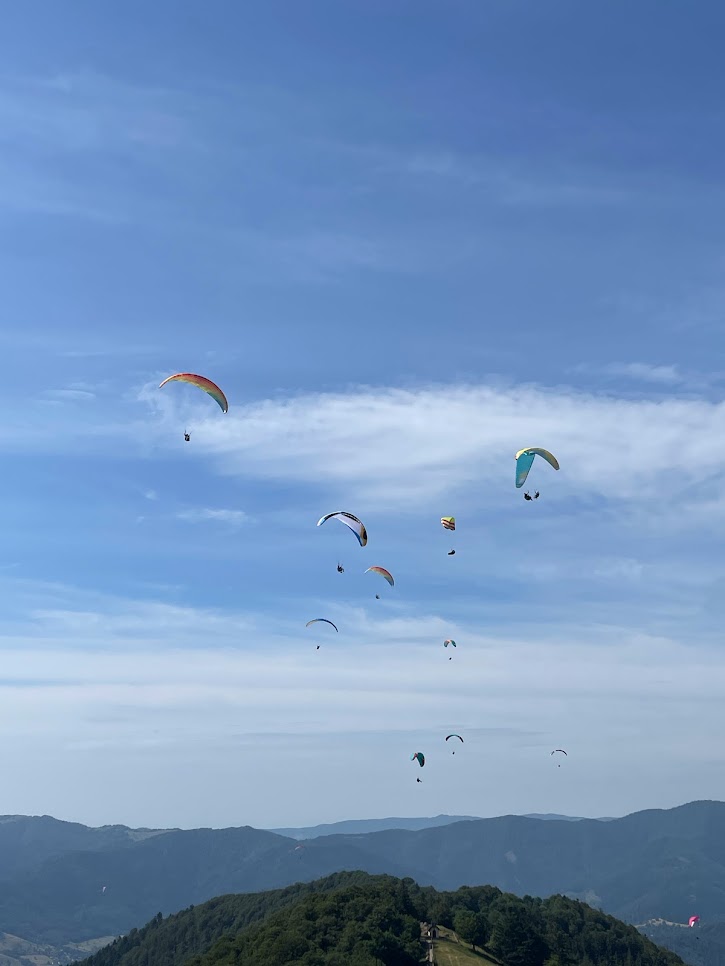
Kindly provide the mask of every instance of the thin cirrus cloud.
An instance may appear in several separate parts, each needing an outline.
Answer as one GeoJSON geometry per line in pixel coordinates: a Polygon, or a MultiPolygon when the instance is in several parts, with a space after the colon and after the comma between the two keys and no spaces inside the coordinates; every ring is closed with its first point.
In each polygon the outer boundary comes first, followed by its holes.
{"type": "Polygon", "coordinates": [[[611,375],[651,383],[666,385],[672,385],[684,382],[684,377],[676,365],[655,365],[638,362],[614,363],[605,367],[605,372],[611,375]]]}
{"type": "MultiPolygon", "coordinates": [[[[489,500],[503,487],[513,486],[513,456],[520,447],[542,445],[556,453],[562,467],[555,492],[565,495],[577,490],[615,500],[637,501],[725,475],[725,452],[712,444],[725,426],[725,404],[691,397],[635,398],[529,385],[510,387],[455,385],[405,389],[360,387],[344,393],[307,393],[281,400],[266,400],[234,407],[223,420],[203,416],[196,429],[197,452],[218,457],[218,469],[223,473],[269,480],[290,480],[344,488],[352,496],[389,508],[392,502],[412,506],[465,486],[487,486],[489,500]]],[[[180,418],[175,402],[165,399],[162,413],[156,396],[157,428],[168,426],[180,418]]]]}
{"type": "MultiPolygon", "coordinates": [[[[438,644],[443,628],[453,626],[434,614],[380,620],[353,610],[341,628],[341,642],[331,637],[324,660],[310,661],[314,642],[300,621],[299,628],[267,616],[106,597],[57,588],[66,606],[34,610],[31,623],[22,630],[3,621],[3,689],[14,689],[7,682],[21,676],[37,683],[95,684],[105,687],[181,688],[180,701],[188,701],[187,688],[198,684],[204,692],[198,703],[205,704],[211,691],[240,695],[260,704],[250,693],[258,689],[296,692],[300,699],[294,713],[316,711],[316,696],[335,703],[336,692],[355,693],[362,708],[383,700],[385,694],[439,691],[436,671],[446,660],[438,644]],[[28,650],[39,659],[28,660],[28,650]]],[[[679,697],[720,699],[725,663],[716,653],[702,653],[668,636],[627,630],[620,626],[601,627],[587,640],[580,625],[546,635],[545,645],[527,635],[482,633],[463,620],[452,627],[461,647],[454,660],[477,672],[458,684],[451,701],[479,702],[482,674],[490,685],[487,704],[505,717],[510,700],[525,702],[537,693],[551,702],[595,691],[605,697],[659,692],[677,678],[679,697]]],[[[276,704],[272,707],[277,723],[294,712],[276,704]]],[[[403,728],[402,717],[392,705],[384,714],[403,728]]],[[[48,591],[21,583],[19,588],[40,598],[48,591]]],[[[370,723],[360,719],[353,728],[367,731],[370,723]]],[[[470,708],[471,715],[480,720],[480,708],[470,708]]]]}
{"type": "Polygon", "coordinates": [[[233,527],[238,527],[249,522],[249,518],[248,514],[241,510],[222,508],[192,508],[179,511],[176,515],[177,519],[188,522],[195,523],[210,521],[218,522],[233,527]]]}
{"type": "MultiPolygon", "coordinates": [[[[302,627],[295,634],[274,619],[96,596],[56,587],[59,607],[37,613],[33,638],[2,627],[3,674],[0,680],[0,725],[12,725],[14,741],[0,751],[0,764],[16,768],[23,755],[62,746],[65,769],[104,772],[104,754],[133,757],[148,782],[149,796],[122,815],[131,822],[145,812],[162,825],[195,822],[172,804],[184,781],[183,773],[158,781],[167,754],[181,755],[184,761],[212,760],[233,748],[239,770],[273,768],[301,786],[299,808],[313,812],[321,791],[330,814],[386,807],[392,782],[406,781],[405,765],[413,744],[425,746],[428,776],[449,765],[442,740],[449,729],[465,733],[468,769],[486,768],[490,780],[485,813],[510,811],[536,773],[541,801],[548,802],[547,750],[563,741],[576,765],[576,786],[566,793],[584,807],[585,786],[649,756],[652,781],[665,789],[674,762],[685,767],[691,753],[696,719],[699,757],[716,756],[717,721],[725,679],[725,663],[719,652],[705,653],[667,636],[634,632],[623,627],[598,628],[597,642],[588,639],[585,627],[560,628],[543,643],[525,634],[484,634],[465,621],[454,627],[460,645],[451,664],[434,641],[442,626],[437,615],[383,621],[354,612],[355,637],[317,649],[302,627]],[[366,775],[365,789],[340,781],[336,764],[350,768],[350,748],[355,747],[354,773],[366,775]],[[440,686],[440,676],[460,668],[466,669],[451,691],[440,686]],[[315,775],[315,792],[308,795],[303,776],[315,775]],[[669,704],[664,719],[659,711],[663,699],[669,704]]],[[[454,791],[461,811],[480,812],[480,786],[456,772],[443,788],[431,783],[432,808],[444,810],[447,795],[454,791]]],[[[267,792],[262,781],[246,788],[244,820],[260,826],[271,822],[267,792]]],[[[94,822],[119,794],[121,776],[110,774],[80,819],[94,822]]],[[[646,804],[644,793],[634,788],[605,800],[615,811],[646,804]]],[[[21,592],[43,598],[51,588],[23,586],[21,592]]],[[[229,823],[234,814],[222,810],[213,824],[229,823]]]]}
{"type": "Polygon", "coordinates": [[[463,153],[454,154],[450,153],[420,152],[404,157],[390,151],[383,165],[427,180],[431,178],[456,182],[470,189],[477,188],[489,194],[492,202],[507,205],[546,206],[611,204],[626,201],[627,193],[621,186],[606,182],[601,173],[582,168],[546,171],[541,164],[518,166],[510,161],[505,163],[483,156],[473,156],[463,153]]]}
{"type": "Polygon", "coordinates": [[[96,398],[96,393],[85,389],[71,388],[61,388],[57,389],[46,389],[43,394],[48,400],[61,402],[66,401],[84,401],[91,400],[96,398]]]}
{"type": "MultiPolygon", "coordinates": [[[[301,787],[295,814],[319,815],[319,793],[323,793],[327,817],[389,810],[391,789],[406,781],[405,762],[418,744],[426,751],[428,775],[449,766],[442,743],[449,730],[466,734],[469,769],[486,768],[491,790],[485,810],[487,814],[518,810],[535,773],[538,784],[537,807],[562,810],[546,776],[548,746],[566,746],[576,764],[576,788],[567,790],[569,810],[591,811],[584,788],[604,775],[618,775],[645,753],[651,762],[648,787],[604,796],[607,813],[647,806],[654,787],[663,801],[678,801],[668,782],[673,766],[686,767],[696,738],[700,756],[717,756],[716,736],[725,666],[720,650],[702,639],[628,626],[627,613],[613,607],[596,621],[576,606],[548,621],[531,619],[514,600],[510,608],[529,620],[482,621],[480,609],[455,608],[456,618],[411,598],[391,613],[343,602],[328,602],[324,612],[337,622],[341,633],[322,638],[303,626],[317,609],[287,607],[271,614],[114,596],[66,586],[4,577],[1,587],[12,604],[0,622],[3,673],[0,677],[0,725],[13,726],[14,741],[0,749],[0,765],[13,773],[28,755],[45,762],[53,749],[63,749],[65,774],[79,775],[90,768],[104,780],[84,811],[60,794],[55,807],[89,823],[108,819],[108,813],[135,824],[199,824],[193,805],[178,806],[185,770],[170,771],[169,757],[207,769],[233,751],[239,769],[272,770],[301,787]],[[121,773],[104,765],[110,750],[115,761],[135,761],[147,790],[135,804],[125,803],[120,813],[121,773]],[[339,780],[339,768],[350,767],[350,748],[355,747],[355,773],[366,775],[365,788],[339,780]],[[450,663],[441,641],[451,635],[459,645],[450,663]],[[440,686],[446,673],[457,682],[453,691],[440,686]]],[[[458,772],[429,788],[432,809],[443,812],[453,790],[460,812],[480,813],[480,786],[458,772]]],[[[246,789],[244,820],[256,825],[279,824],[291,815],[283,806],[271,811],[264,781],[246,789]]],[[[13,808],[23,812],[42,791],[31,783],[11,795],[13,808]]],[[[221,808],[206,819],[217,826],[237,821],[233,808],[221,808]]],[[[406,785],[395,793],[404,804],[406,785]]],[[[56,772],[49,758],[45,777],[56,772]]]]}

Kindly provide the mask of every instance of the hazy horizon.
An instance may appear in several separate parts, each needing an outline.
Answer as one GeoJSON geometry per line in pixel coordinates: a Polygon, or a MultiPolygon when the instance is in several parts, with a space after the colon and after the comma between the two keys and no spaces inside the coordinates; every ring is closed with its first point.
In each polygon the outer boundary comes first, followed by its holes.
{"type": "MultiPolygon", "coordinates": [[[[618,815],[584,815],[571,813],[537,812],[508,812],[485,815],[471,815],[448,812],[449,813],[397,815],[392,813],[381,815],[356,816],[310,822],[287,822],[274,825],[258,825],[245,821],[221,825],[154,825],[147,823],[132,825],[126,822],[105,822],[94,824],[76,818],[46,813],[29,814],[11,813],[0,814],[0,820],[14,817],[31,818],[41,818],[45,817],[72,824],[80,824],[92,828],[110,827],[115,825],[124,826],[132,829],[191,830],[202,828],[223,829],[249,826],[266,831],[276,831],[280,829],[305,829],[320,826],[359,822],[380,822],[400,819],[406,821],[434,819],[444,817],[455,818],[463,821],[472,820],[483,820],[509,816],[550,819],[551,817],[569,819],[595,820],[616,820],[641,811],[669,810],[684,807],[704,800],[688,800],[669,806],[648,806],[618,815]]],[[[706,800],[722,804],[719,800],[706,800]]]]}

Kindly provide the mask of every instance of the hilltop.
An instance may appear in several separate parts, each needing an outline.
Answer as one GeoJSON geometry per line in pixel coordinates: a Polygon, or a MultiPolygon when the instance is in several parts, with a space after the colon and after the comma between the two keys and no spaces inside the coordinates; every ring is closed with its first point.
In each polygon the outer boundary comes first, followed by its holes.
{"type": "Polygon", "coordinates": [[[164,919],[158,915],[150,923],[84,961],[84,966],[189,966],[291,966],[304,963],[313,966],[413,966],[422,962],[421,925],[433,921],[454,931],[471,949],[484,950],[503,966],[682,966],[681,958],[658,948],[634,929],[581,903],[558,896],[545,900],[515,897],[488,886],[443,893],[418,886],[410,879],[343,873],[308,884],[263,894],[222,897],[164,919]]]}

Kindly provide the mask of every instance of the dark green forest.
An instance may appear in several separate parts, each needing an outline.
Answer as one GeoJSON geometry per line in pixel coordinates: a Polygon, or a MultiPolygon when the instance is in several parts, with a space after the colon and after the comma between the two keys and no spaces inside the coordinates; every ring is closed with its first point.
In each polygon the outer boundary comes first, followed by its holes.
{"type": "Polygon", "coordinates": [[[142,929],[133,931],[83,962],[85,966],[289,966],[408,966],[422,962],[423,950],[420,940],[420,922],[433,921],[456,930],[462,940],[483,949],[507,966],[682,966],[682,960],[673,953],[660,949],[631,927],[578,901],[555,895],[545,900],[529,897],[520,898],[491,886],[464,887],[454,892],[439,892],[431,887],[420,887],[412,880],[354,872],[337,874],[318,881],[271,892],[221,897],[163,919],[160,914],[142,929]]]}

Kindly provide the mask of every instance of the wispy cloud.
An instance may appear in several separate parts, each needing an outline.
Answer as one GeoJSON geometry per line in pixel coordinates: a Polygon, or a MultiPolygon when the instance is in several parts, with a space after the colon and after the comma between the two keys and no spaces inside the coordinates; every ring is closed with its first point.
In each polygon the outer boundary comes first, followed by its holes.
{"type": "Polygon", "coordinates": [[[614,363],[604,367],[604,371],[612,375],[645,382],[668,385],[672,385],[683,382],[685,377],[681,373],[676,365],[656,365],[638,362],[629,363],[614,363]]]}
{"type": "Polygon", "coordinates": [[[43,395],[54,401],[83,401],[97,398],[96,394],[88,390],[66,388],[64,389],[49,389],[44,391],[43,395]]]}
{"type": "MultiPolygon", "coordinates": [[[[562,469],[549,493],[568,499],[572,493],[638,502],[725,477],[725,453],[712,445],[725,420],[725,403],[682,397],[628,399],[611,394],[597,394],[532,386],[509,388],[457,385],[404,390],[362,388],[345,393],[306,394],[283,400],[267,400],[231,409],[225,420],[205,418],[197,430],[197,453],[218,455],[220,472],[244,476],[321,484],[382,508],[418,506],[434,497],[476,487],[489,503],[506,499],[513,484],[513,455],[523,445],[544,445],[558,456],[562,469]]],[[[177,425],[181,417],[170,398],[159,421],[177,425]]],[[[159,396],[144,395],[158,408],[159,396]]]]}
{"type": "Polygon", "coordinates": [[[78,72],[56,77],[6,77],[0,97],[0,144],[2,148],[0,208],[58,216],[70,216],[115,224],[131,221],[140,214],[145,199],[128,179],[117,180],[113,167],[107,164],[108,158],[132,159],[135,164],[145,164],[149,177],[158,177],[162,168],[171,173],[181,154],[187,161],[207,152],[200,126],[197,97],[188,92],[134,84],[91,72],[78,72]],[[59,157],[73,160],[67,165],[58,163],[59,157]]]}
{"type": "MultiPolygon", "coordinates": [[[[295,631],[273,618],[82,594],[60,586],[41,587],[19,582],[15,588],[25,603],[53,598],[58,606],[33,610],[30,621],[1,621],[0,725],[13,726],[14,741],[0,749],[0,764],[14,774],[29,753],[49,767],[38,782],[31,778],[10,795],[29,812],[59,771],[52,759],[62,750],[62,768],[74,777],[90,767],[104,778],[84,819],[108,818],[103,809],[129,821],[185,825],[190,813],[176,805],[187,771],[169,769],[170,758],[212,769],[234,748],[237,775],[245,775],[245,820],[262,826],[318,808],[321,793],[333,814],[363,814],[408,803],[408,760],[413,745],[425,748],[430,808],[442,810],[452,792],[460,809],[475,814],[480,808],[480,786],[470,775],[485,767],[489,791],[486,814],[559,804],[565,794],[571,811],[586,801],[586,783],[650,761],[648,791],[614,782],[606,800],[615,811],[647,805],[654,786],[661,800],[678,801],[679,790],[667,783],[674,767],[687,769],[695,746],[699,758],[721,758],[717,725],[725,679],[725,662],[720,649],[658,635],[637,633],[622,627],[530,627],[525,635],[484,634],[464,620],[456,626],[457,650],[450,663],[440,645],[440,615],[381,621],[369,614],[361,626],[354,611],[319,652],[301,623],[295,631]],[[132,760],[151,794],[119,816],[120,763],[132,760]],[[269,745],[275,748],[274,771],[298,786],[294,813],[281,805],[270,814],[269,745]],[[547,751],[565,742],[577,780],[562,790],[560,773],[554,786],[547,751]],[[446,728],[465,734],[466,769],[455,769],[444,747],[446,728]],[[349,767],[351,747],[355,747],[355,770],[366,774],[365,785],[339,781],[339,768],[349,767]],[[667,716],[660,716],[661,701],[667,700],[667,716]],[[112,768],[103,764],[112,749],[112,768]]],[[[237,802],[211,817],[215,824],[238,823],[237,802]]],[[[711,795],[722,791],[715,778],[711,795]]]]}
{"type": "Polygon", "coordinates": [[[191,508],[180,511],[176,514],[177,518],[185,521],[195,523],[207,521],[217,521],[234,527],[238,527],[250,521],[248,514],[241,510],[218,508],[191,508]]]}
{"type": "Polygon", "coordinates": [[[54,77],[22,77],[6,78],[0,100],[3,140],[15,144],[22,141],[35,147],[81,153],[122,147],[128,150],[139,144],[156,148],[175,149],[189,137],[188,116],[193,114],[192,95],[185,103],[177,91],[159,87],[136,85],[94,72],[76,72],[54,77]]]}
{"type": "Polygon", "coordinates": [[[636,580],[642,577],[644,570],[644,564],[639,561],[627,558],[619,559],[615,558],[604,561],[594,568],[593,577],[600,577],[629,580],[636,580]]]}
{"type": "Polygon", "coordinates": [[[446,184],[448,188],[463,188],[478,195],[494,205],[532,207],[597,206],[624,203],[631,194],[619,178],[617,182],[608,173],[590,166],[545,163],[539,158],[534,162],[498,155],[489,155],[462,150],[442,150],[427,146],[405,152],[382,146],[349,145],[346,152],[364,159],[382,174],[403,176],[414,181],[407,189],[425,184],[430,187],[432,183],[446,184]]]}
{"type": "MultiPolygon", "coordinates": [[[[176,395],[157,392],[158,381],[126,398],[108,393],[92,407],[75,407],[72,414],[57,406],[52,417],[31,408],[17,419],[0,422],[0,439],[7,450],[56,450],[118,453],[118,438],[126,440],[120,454],[130,460],[153,451],[179,449],[179,425],[194,424],[193,458],[200,458],[220,474],[313,486],[328,499],[344,498],[379,511],[414,512],[445,495],[456,500],[465,494],[469,506],[499,505],[512,499],[515,451],[525,445],[544,445],[558,456],[562,469],[557,475],[544,464],[534,470],[540,483],[547,482],[547,500],[600,499],[641,506],[654,497],[669,499],[661,507],[663,514],[669,505],[697,507],[707,503],[710,517],[725,508],[718,496],[725,481],[725,454],[711,442],[720,435],[725,413],[725,403],[689,395],[626,396],[537,386],[439,385],[407,389],[361,387],[338,393],[307,393],[235,406],[233,386],[226,385],[232,408],[221,420],[199,401],[180,401],[176,395]],[[153,419],[140,416],[138,402],[153,409],[153,419]]],[[[241,510],[189,507],[187,518],[242,523],[241,510]]]]}

